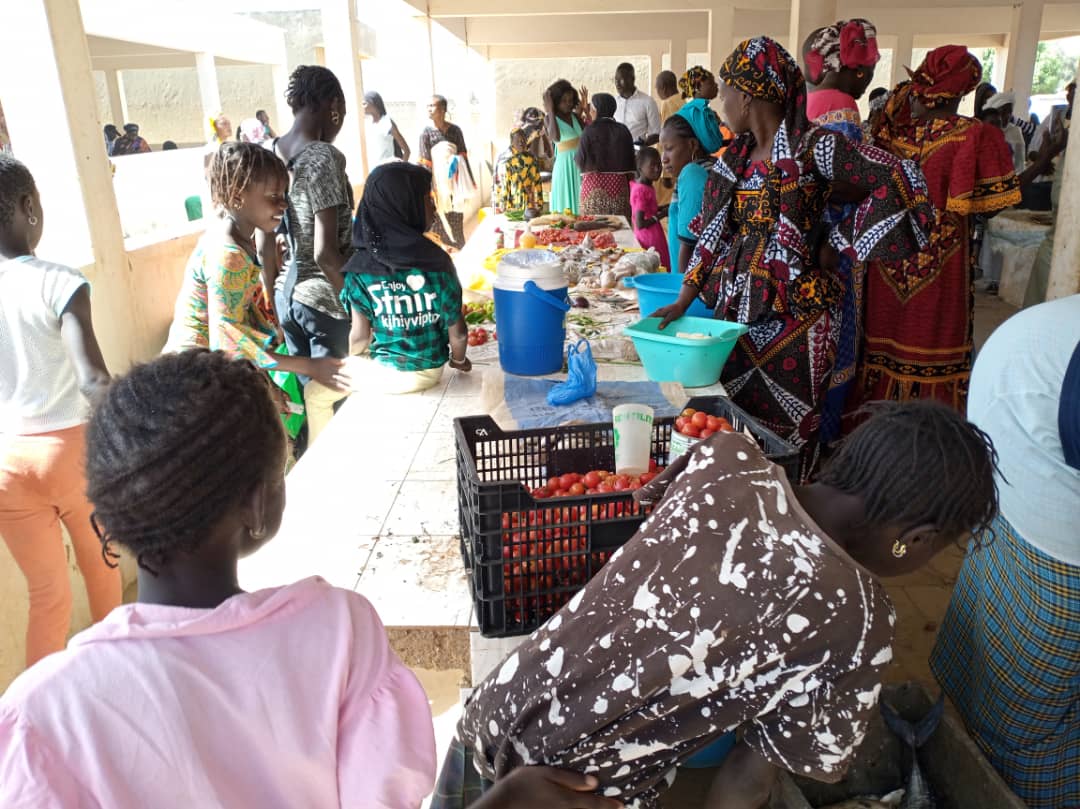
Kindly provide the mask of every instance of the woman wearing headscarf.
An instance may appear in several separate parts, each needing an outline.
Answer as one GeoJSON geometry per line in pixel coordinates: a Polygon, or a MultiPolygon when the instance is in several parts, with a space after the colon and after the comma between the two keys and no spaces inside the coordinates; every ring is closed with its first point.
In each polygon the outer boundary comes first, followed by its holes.
{"type": "Polygon", "coordinates": [[[452,261],[445,251],[424,235],[434,221],[431,172],[420,166],[395,161],[375,168],[368,177],[353,225],[353,254],[343,269],[345,281],[341,299],[351,316],[351,354],[351,372],[361,388],[395,394],[418,392],[438,384],[445,364],[463,372],[472,369],[466,357],[467,329],[462,316],[462,290],[452,261]]]}
{"type": "Polygon", "coordinates": [[[931,51],[909,82],[896,88],[874,132],[875,143],[899,157],[917,160],[925,176],[935,211],[929,246],[916,254],[896,256],[902,261],[888,265],[870,263],[866,276],[865,341],[849,412],[854,413],[862,403],[877,400],[935,399],[964,412],[972,363],[973,275],[971,236],[974,216],[990,216],[1021,201],[1020,187],[1013,172],[1012,155],[1000,129],[957,114],[961,99],[976,88],[982,73],[981,63],[962,46],[945,46],[931,51]]]}
{"type": "Polygon", "coordinates": [[[686,102],[679,111],[689,120],[708,128],[710,145],[721,144],[714,149],[710,149],[710,154],[718,156],[733,137],[732,132],[722,123],[710,104],[718,96],[718,86],[714,75],[704,67],[694,65],[679,80],[680,91],[686,102]]]}
{"type": "Polygon", "coordinates": [[[816,461],[821,407],[835,360],[837,318],[844,291],[834,267],[836,252],[860,261],[872,256],[906,255],[924,245],[933,214],[927,202],[925,186],[916,166],[876,149],[861,147],[827,129],[809,129],[805,111],[805,83],[797,62],[778,44],[765,36],[743,42],[725,62],[720,72],[724,118],[738,135],[709,174],[700,221],[702,230],[676,303],[659,311],[664,327],[683,315],[697,296],[715,311],[716,317],[749,325],[750,331],[740,339],[720,378],[731,397],[762,423],[803,450],[803,476],[811,472],[816,461]],[[856,214],[831,229],[821,220],[831,197],[859,204],[856,214]]]}
{"type": "MultiPolygon", "coordinates": [[[[868,89],[873,79],[876,65],[880,58],[874,25],[864,18],[841,21],[813,32],[804,43],[803,56],[807,81],[815,87],[808,93],[807,114],[811,125],[823,126],[858,143],[863,141],[863,129],[857,101],[868,89]]],[[[840,437],[842,416],[855,379],[861,335],[865,268],[847,256],[838,256],[836,269],[844,290],[839,316],[836,358],[830,385],[822,406],[820,441],[826,447],[840,437]]],[[[826,211],[829,223],[836,224],[855,213],[856,205],[833,204],[826,211]]]]}
{"type": "Polygon", "coordinates": [[[612,94],[596,93],[591,98],[593,121],[582,132],[575,159],[581,174],[579,213],[590,215],[612,215],[623,216],[630,222],[631,214],[629,181],[636,169],[636,159],[632,134],[626,126],[615,121],[616,102],[612,94]]]}

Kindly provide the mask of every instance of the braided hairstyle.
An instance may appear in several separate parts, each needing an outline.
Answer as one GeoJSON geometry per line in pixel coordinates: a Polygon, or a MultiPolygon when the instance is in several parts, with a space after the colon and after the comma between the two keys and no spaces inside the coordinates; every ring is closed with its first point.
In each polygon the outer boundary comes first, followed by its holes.
{"type": "Polygon", "coordinates": [[[28,168],[14,157],[6,153],[0,152],[0,227],[6,227],[13,223],[16,209],[20,202],[27,196],[33,194],[36,187],[34,179],[28,168]]]}
{"type": "Polygon", "coordinates": [[[304,109],[317,109],[323,105],[336,99],[344,100],[344,93],[339,81],[333,72],[322,66],[300,65],[291,73],[286,93],[286,100],[294,115],[304,109]]]}
{"type": "Polygon", "coordinates": [[[286,441],[267,375],[245,360],[234,360],[222,353],[198,349],[164,356],[135,368],[112,383],[87,427],[87,494],[95,508],[92,519],[107,564],[114,565],[113,541],[132,551],[141,567],[154,574],[176,554],[195,552],[214,528],[230,512],[250,497],[257,485],[283,473],[286,441]]]}
{"type": "Polygon", "coordinates": [[[989,436],[948,406],[934,402],[882,403],[867,409],[873,415],[846,439],[816,481],[863,499],[867,524],[910,526],[931,523],[947,538],[969,533],[976,537],[992,537],[991,524],[998,512],[998,492],[995,475],[998,471],[998,455],[989,436]]]}
{"type": "Polygon", "coordinates": [[[271,151],[257,144],[235,141],[229,141],[222,144],[212,158],[209,170],[209,177],[212,202],[223,207],[237,207],[242,197],[254,183],[280,180],[288,187],[288,172],[283,162],[271,151]]]}

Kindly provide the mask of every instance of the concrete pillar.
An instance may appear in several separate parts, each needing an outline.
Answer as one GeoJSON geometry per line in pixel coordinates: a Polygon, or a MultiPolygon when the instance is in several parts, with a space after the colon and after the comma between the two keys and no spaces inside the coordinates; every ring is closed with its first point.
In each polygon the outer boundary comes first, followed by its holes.
{"type": "Polygon", "coordinates": [[[837,21],[837,5],[836,0],[792,0],[789,33],[789,50],[793,56],[801,62],[801,52],[802,44],[812,31],[825,26],[830,25],[837,21]]]}
{"type": "Polygon", "coordinates": [[[892,71],[890,79],[890,89],[908,78],[906,67],[914,69],[919,66],[912,64],[914,43],[914,36],[912,32],[905,32],[897,34],[897,44],[893,52],[892,71]]]}
{"type": "Polygon", "coordinates": [[[275,102],[275,111],[270,113],[277,116],[271,121],[274,131],[280,135],[288,131],[292,121],[292,112],[286,99],[286,92],[288,87],[289,73],[286,64],[271,65],[272,86],[275,102]]]}
{"type": "Polygon", "coordinates": [[[1015,95],[1015,114],[1022,118],[1026,113],[1032,85],[1037,49],[1041,31],[1044,4],[1044,0],[1025,0],[1013,6],[1004,87],[998,87],[1003,91],[1012,91],[1015,95]]]}
{"type": "Polygon", "coordinates": [[[122,130],[128,116],[123,84],[123,79],[119,70],[106,70],[105,75],[110,105],[111,122],[122,130]]]}
{"type": "Polygon", "coordinates": [[[1004,88],[1006,85],[1006,70],[1009,58],[1009,48],[1005,47],[995,47],[994,65],[991,77],[991,83],[998,88],[1004,88]]]}
{"type": "Polygon", "coordinates": [[[687,71],[687,44],[685,39],[674,39],[669,41],[670,68],[677,76],[681,76],[687,71]]]}
{"type": "Polygon", "coordinates": [[[709,15],[709,31],[707,44],[709,56],[709,69],[715,73],[723,62],[731,52],[734,35],[734,26],[735,10],[734,6],[720,6],[711,9],[709,15]]]}
{"type": "MultiPolygon", "coordinates": [[[[201,126],[208,140],[214,136],[209,127],[209,119],[223,111],[221,102],[214,55],[210,53],[203,52],[195,54],[195,58],[202,112],[202,121],[201,126]]],[[[239,120],[233,120],[234,127],[239,127],[239,120]]]]}
{"type": "Polygon", "coordinates": [[[650,64],[650,92],[655,95],[655,85],[658,74],[663,71],[663,50],[654,50],[649,54],[650,64]]]}
{"type": "Polygon", "coordinates": [[[355,0],[322,0],[321,11],[327,67],[336,75],[343,89],[347,111],[342,128],[335,144],[346,156],[351,182],[358,186],[367,175],[366,146],[363,135],[363,93],[360,63],[360,42],[355,0]]]}
{"type": "Polygon", "coordinates": [[[1059,162],[1058,171],[1064,171],[1062,182],[1054,239],[1054,247],[1046,299],[1051,300],[1080,293],[1080,143],[1075,142],[1075,133],[1070,131],[1071,147],[1065,151],[1064,156],[1059,162]]]}
{"type": "Polygon", "coordinates": [[[131,364],[142,315],[137,305],[112,180],[111,167],[104,148],[89,53],[78,0],[41,0],[8,4],[0,31],[0,93],[16,156],[32,171],[41,194],[45,225],[44,236],[37,252],[42,258],[82,268],[92,283],[95,330],[111,371],[123,371],[131,364]]]}

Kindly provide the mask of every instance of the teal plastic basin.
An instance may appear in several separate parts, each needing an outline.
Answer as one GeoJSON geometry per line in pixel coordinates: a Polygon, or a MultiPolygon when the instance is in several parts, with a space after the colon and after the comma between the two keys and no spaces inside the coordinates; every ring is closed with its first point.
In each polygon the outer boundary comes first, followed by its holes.
{"type": "Polygon", "coordinates": [[[715,319],[684,316],[668,325],[662,332],[659,328],[661,318],[646,318],[624,328],[624,333],[631,337],[649,379],[658,382],[677,382],[687,387],[702,387],[714,384],[720,379],[721,372],[739,337],[749,331],[745,325],[715,319]],[[679,332],[711,335],[702,339],[676,337],[679,332]]]}

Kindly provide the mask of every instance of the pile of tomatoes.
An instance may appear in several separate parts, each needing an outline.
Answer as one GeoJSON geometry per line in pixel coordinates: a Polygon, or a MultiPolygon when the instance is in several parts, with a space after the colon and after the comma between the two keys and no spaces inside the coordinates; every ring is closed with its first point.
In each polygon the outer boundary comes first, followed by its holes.
{"type": "Polygon", "coordinates": [[[706,439],[717,432],[733,432],[734,428],[726,418],[713,416],[701,411],[688,408],[675,420],[674,429],[678,432],[689,437],[706,439]]]}
{"type": "Polygon", "coordinates": [[[467,340],[468,346],[473,347],[486,344],[491,339],[497,339],[495,332],[489,333],[484,327],[478,327],[468,330],[467,340]]]}
{"type": "Polygon", "coordinates": [[[567,246],[581,244],[587,236],[591,238],[594,249],[604,249],[617,246],[612,231],[601,230],[587,231],[576,231],[569,228],[561,229],[552,227],[539,230],[534,233],[538,245],[545,246],[553,245],[560,246],[567,246]]]}
{"type": "Polygon", "coordinates": [[[602,470],[591,471],[584,474],[569,473],[551,478],[546,485],[532,490],[531,495],[538,500],[557,497],[592,495],[638,490],[665,469],[659,466],[651,459],[649,471],[637,476],[621,475],[602,470]]]}
{"type": "Polygon", "coordinates": [[[639,504],[619,502],[568,507],[554,507],[502,514],[503,588],[507,618],[518,625],[541,623],[566,603],[609,560],[612,550],[589,552],[588,532],[590,520],[643,516],[647,510],[639,504]]]}

